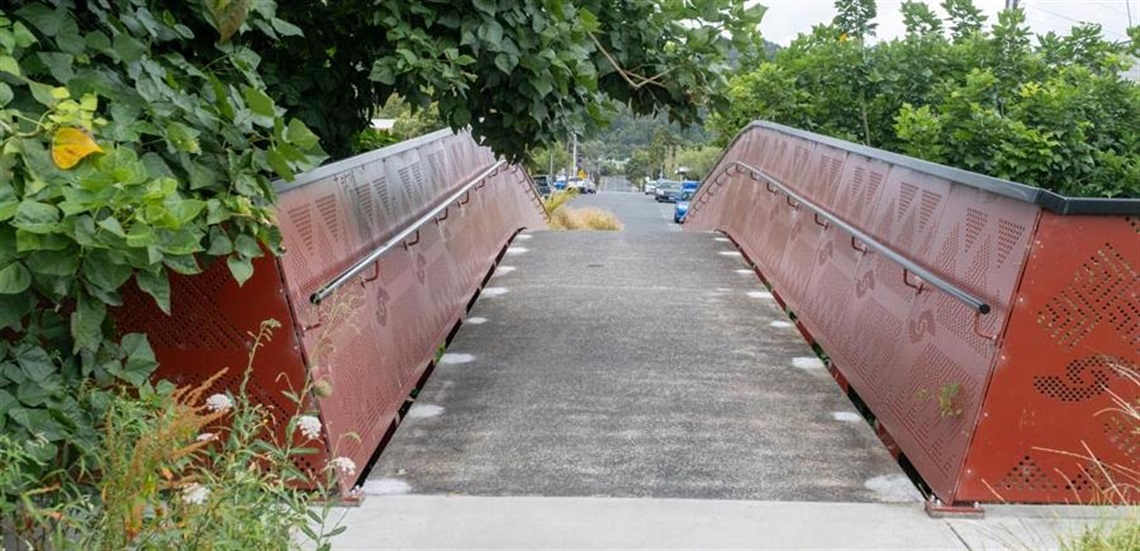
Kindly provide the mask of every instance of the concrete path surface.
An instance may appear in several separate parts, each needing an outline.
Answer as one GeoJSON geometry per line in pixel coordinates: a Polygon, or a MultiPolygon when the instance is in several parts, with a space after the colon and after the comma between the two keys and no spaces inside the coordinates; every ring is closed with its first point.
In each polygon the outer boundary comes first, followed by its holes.
{"type": "Polygon", "coordinates": [[[610,232],[535,232],[515,241],[469,315],[469,323],[462,327],[364,485],[365,493],[507,496],[588,496],[863,502],[917,502],[920,496],[753,273],[749,272],[731,243],[713,234],[610,232]]]}
{"type": "Polygon", "coordinates": [[[1058,534],[1073,534],[1084,525],[1096,525],[1113,513],[1094,508],[1036,507],[991,507],[984,520],[930,519],[918,505],[906,504],[770,502],[706,500],[515,497],[425,496],[371,496],[358,508],[344,510],[340,519],[347,530],[333,541],[336,549],[769,549],[1033,550],[1058,548],[1058,534]]]}

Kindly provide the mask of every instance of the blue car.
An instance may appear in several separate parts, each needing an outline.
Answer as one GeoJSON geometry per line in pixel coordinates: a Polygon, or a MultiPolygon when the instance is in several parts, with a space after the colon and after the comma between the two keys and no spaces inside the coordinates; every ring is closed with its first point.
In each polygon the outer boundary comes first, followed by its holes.
{"type": "Polygon", "coordinates": [[[684,190],[678,198],[675,204],[673,219],[674,223],[681,224],[684,220],[689,208],[691,199],[695,194],[695,190],[684,190]]]}

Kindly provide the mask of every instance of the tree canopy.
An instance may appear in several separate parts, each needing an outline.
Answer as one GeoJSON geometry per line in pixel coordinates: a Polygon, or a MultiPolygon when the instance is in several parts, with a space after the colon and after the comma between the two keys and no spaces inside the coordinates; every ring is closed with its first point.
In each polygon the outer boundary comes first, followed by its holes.
{"type": "Polygon", "coordinates": [[[551,143],[573,132],[583,133],[604,120],[603,102],[610,99],[629,106],[635,113],[649,114],[661,109],[683,124],[698,123],[701,110],[724,107],[729,53],[737,52],[748,59],[760,59],[763,47],[757,27],[764,10],[760,5],[746,8],[744,0],[659,1],[655,0],[486,0],[371,2],[325,2],[318,0],[296,0],[279,5],[277,16],[304,25],[304,36],[251,36],[252,47],[263,59],[260,69],[274,98],[318,133],[326,150],[338,157],[349,152],[353,134],[364,128],[373,109],[394,93],[422,108],[436,101],[440,114],[453,129],[468,126],[498,152],[516,160],[532,145],[551,143]]]}
{"type": "Polygon", "coordinates": [[[1140,28],[1132,27],[1130,44],[1107,41],[1097,25],[1076,25],[1068,35],[1048,34],[1032,37],[1021,10],[1004,10],[991,27],[971,0],[945,0],[941,6],[948,16],[942,21],[924,2],[902,2],[907,34],[902,38],[872,45],[858,38],[855,30],[866,26],[867,0],[843,0],[849,14],[800,36],[770,61],[732,78],[730,109],[713,114],[712,123],[722,144],[751,120],[764,119],[1067,194],[1081,196],[1140,197],[1140,85],[1124,76],[1140,52],[1140,28]]]}

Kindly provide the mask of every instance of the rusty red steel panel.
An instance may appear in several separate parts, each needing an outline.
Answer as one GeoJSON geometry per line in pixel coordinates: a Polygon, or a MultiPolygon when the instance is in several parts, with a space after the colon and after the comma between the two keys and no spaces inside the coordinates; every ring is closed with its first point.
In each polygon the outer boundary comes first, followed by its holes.
{"type": "MultiPolygon", "coordinates": [[[[329,457],[348,457],[361,468],[369,461],[408,395],[432,361],[438,347],[456,325],[504,246],[522,228],[545,227],[545,212],[527,176],[519,167],[497,163],[489,149],[478,146],[469,135],[441,132],[326,166],[279,188],[278,215],[285,255],[258,260],[254,277],[239,290],[222,262],[199,276],[173,278],[174,324],[141,293],[132,293],[117,316],[122,330],[149,333],[161,366],[160,376],[187,383],[203,380],[224,365],[236,368],[213,391],[236,390],[250,341],[247,331],[256,331],[259,321],[272,317],[285,324],[255,363],[255,397],[290,415],[281,392],[320,381],[332,394],[308,397],[324,424],[324,446],[302,466],[321,470],[329,457]],[[360,262],[473,182],[471,187],[402,240],[366,265],[360,262]],[[350,269],[359,271],[317,305],[310,296],[350,269]]],[[[341,492],[351,489],[355,476],[338,479],[341,492]]],[[[283,432],[283,414],[274,429],[283,432]]]]}
{"type": "Polygon", "coordinates": [[[718,230],[732,236],[802,326],[827,353],[838,376],[862,397],[881,427],[943,502],[1066,502],[1091,499],[1093,475],[1086,461],[1083,483],[1059,481],[1061,461],[1073,467],[1072,457],[1042,458],[1041,446],[1082,453],[1081,442],[1088,443],[1100,459],[1135,467],[1139,438],[1118,428],[1118,421],[1093,421],[1093,412],[1111,406],[1111,392],[1136,402],[1138,386],[1104,375],[1112,361],[1136,370],[1140,320],[1136,273],[1140,251],[1136,218],[1125,219],[1120,211],[1140,211],[1140,201],[1116,201],[1103,216],[1057,216],[1041,207],[1096,208],[1046,192],[767,123],[757,123],[742,132],[701,187],[684,225],[687,230],[718,230]],[[1064,322],[1091,332],[1114,333],[1095,341],[1098,348],[1065,354],[1041,349],[1043,315],[1064,318],[1074,311],[1087,318],[1064,322]],[[969,296],[970,302],[943,290],[935,278],[969,296]],[[1058,399],[1071,386],[1085,389],[1058,399]],[[931,281],[923,281],[914,271],[926,271],[931,281]],[[863,233],[862,240],[842,227],[863,233]]]}
{"type": "Polygon", "coordinates": [[[1004,343],[986,399],[986,414],[980,421],[957,495],[964,501],[1068,502],[1072,503],[1140,501],[1137,477],[1140,473],[1140,432],[1114,401],[1114,396],[1137,405],[1139,381],[1125,377],[1128,368],[1134,378],[1140,358],[1140,213],[1132,217],[1063,216],[1045,212],[1040,222],[1004,343]]]}
{"type": "MultiPolygon", "coordinates": [[[[216,262],[202,273],[192,277],[171,275],[171,315],[167,316],[156,307],[152,298],[131,285],[123,291],[123,306],[112,310],[120,333],[146,333],[160,363],[154,378],[168,380],[180,386],[197,386],[225,367],[228,371],[206,391],[205,395],[237,390],[242,380],[253,340],[249,333],[257,333],[260,323],[272,319],[283,324],[273,334],[271,345],[258,350],[247,392],[271,415],[272,428],[280,442],[295,435],[286,435],[284,421],[312,406],[311,400],[299,408],[282,394],[284,390],[304,388],[307,380],[305,366],[298,352],[300,345],[287,298],[283,292],[279,264],[269,255],[254,260],[254,274],[240,288],[223,262],[216,262]]],[[[303,456],[296,461],[298,467],[313,475],[328,460],[325,450],[321,449],[316,454],[303,456]]]]}

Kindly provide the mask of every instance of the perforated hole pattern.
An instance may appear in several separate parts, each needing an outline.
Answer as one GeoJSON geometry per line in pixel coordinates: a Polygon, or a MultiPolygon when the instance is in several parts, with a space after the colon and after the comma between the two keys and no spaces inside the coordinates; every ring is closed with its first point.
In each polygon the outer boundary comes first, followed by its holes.
{"type": "Polygon", "coordinates": [[[1103,247],[1075,272],[1073,281],[1038,312],[1037,321],[1056,342],[1071,349],[1085,339],[1101,321],[1107,321],[1130,344],[1140,341],[1140,308],[1135,301],[1138,285],[1138,273],[1125,256],[1109,243],[1105,243],[1103,247]]]}
{"type": "Polygon", "coordinates": [[[1108,363],[1112,360],[1103,356],[1094,356],[1076,360],[1067,365],[1065,378],[1053,376],[1039,376],[1034,378],[1034,387],[1040,394],[1065,402],[1077,402],[1084,401],[1104,393],[1108,387],[1110,375],[1112,371],[1108,363]]]}

